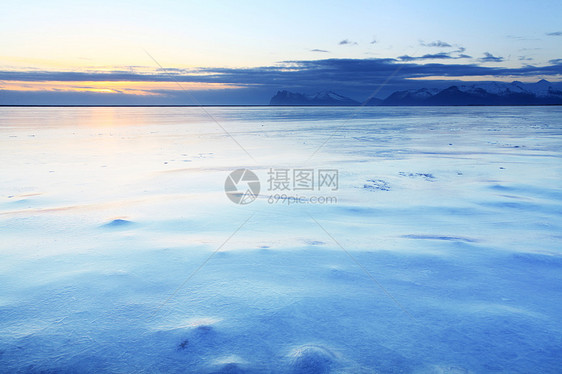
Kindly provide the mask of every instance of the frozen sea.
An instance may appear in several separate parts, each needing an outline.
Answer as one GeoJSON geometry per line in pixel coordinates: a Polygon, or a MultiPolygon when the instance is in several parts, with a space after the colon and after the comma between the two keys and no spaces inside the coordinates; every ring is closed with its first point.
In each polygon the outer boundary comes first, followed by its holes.
{"type": "MultiPolygon", "coordinates": [[[[371,107],[367,108],[285,107],[139,108],[0,108],[0,373],[562,373],[562,107],[371,107]],[[225,195],[225,181],[236,168],[252,170],[260,181],[260,195],[249,204],[235,204],[225,195]],[[337,187],[315,184],[312,191],[297,189],[296,171],[317,175],[323,170],[337,171],[337,187]]],[[[242,192],[252,184],[242,181],[237,185],[242,192]]]]}

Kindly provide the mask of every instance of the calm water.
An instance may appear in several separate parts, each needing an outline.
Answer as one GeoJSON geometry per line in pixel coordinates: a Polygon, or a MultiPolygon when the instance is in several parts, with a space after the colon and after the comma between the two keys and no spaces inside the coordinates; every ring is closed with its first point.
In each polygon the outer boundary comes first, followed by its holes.
{"type": "Polygon", "coordinates": [[[373,373],[558,373],[562,352],[562,107],[338,108],[207,108],[208,114],[199,108],[0,108],[0,364],[0,372],[22,372],[373,373]],[[257,200],[242,206],[229,200],[224,190],[228,173],[243,167],[253,171],[261,184],[257,200]],[[319,172],[337,173],[337,184],[320,186],[319,172]],[[312,190],[299,178],[303,173],[314,173],[312,190]]]}

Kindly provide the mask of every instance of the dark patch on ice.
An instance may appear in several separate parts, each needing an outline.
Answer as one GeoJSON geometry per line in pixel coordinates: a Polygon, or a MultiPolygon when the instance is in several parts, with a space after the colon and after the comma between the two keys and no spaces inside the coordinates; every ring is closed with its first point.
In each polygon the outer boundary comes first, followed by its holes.
{"type": "Polygon", "coordinates": [[[348,214],[365,216],[379,213],[382,212],[378,209],[365,207],[353,206],[339,206],[335,208],[335,209],[342,212],[342,214],[348,214]]]}
{"type": "Polygon", "coordinates": [[[363,187],[364,189],[374,191],[374,190],[389,191],[390,189],[390,185],[385,181],[381,179],[371,179],[366,181],[369,183],[364,184],[363,187]]]}
{"type": "Polygon", "coordinates": [[[403,172],[399,172],[400,177],[401,176],[404,176],[412,178],[422,178],[428,181],[431,181],[435,179],[435,177],[433,174],[427,173],[419,173],[403,172]]]}
{"type": "Polygon", "coordinates": [[[488,187],[489,188],[494,190],[505,191],[510,191],[513,193],[517,193],[528,196],[537,196],[542,198],[546,198],[554,200],[562,200],[562,194],[559,190],[551,189],[535,186],[527,185],[523,185],[507,186],[499,184],[494,184],[488,187]]]}
{"type": "Polygon", "coordinates": [[[334,354],[325,348],[320,346],[310,345],[306,345],[298,348],[293,351],[290,356],[291,358],[291,364],[293,373],[304,374],[329,373],[334,363],[335,358],[334,354]]]}
{"type": "Polygon", "coordinates": [[[499,196],[507,198],[515,199],[520,200],[529,200],[529,198],[513,195],[501,194],[497,196],[499,196]]]}
{"type": "Polygon", "coordinates": [[[406,235],[402,235],[403,238],[413,239],[434,240],[455,241],[459,241],[471,243],[477,242],[477,240],[473,239],[455,236],[432,235],[421,235],[410,234],[406,235]]]}
{"type": "Polygon", "coordinates": [[[496,184],[489,187],[491,189],[504,191],[508,191],[513,190],[512,188],[505,186],[497,184],[496,184]]]}
{"type": "Polygon", "coordinates": [[[202,325],[195,327],[192,331],[192,344],[195,340],[195,342],[211,339],[212,339],[216,336],[216,332],[214,328],[212,326],[208,325],[202,325]]]}
{"type": "Polygon", "coordinates": [[[488,202],[486,203],[482,203],[481,205],[494,208],[504,208],[524,211],[543,210],[538,204],[518,202],[488,202]]]}
{"type": "Polygon", "coordinates": [[[178,350],[185,350],[189,345],[189,340],[187,339],[183,340],[178,346],[178,350]]]}
{"type": "MultiPolygon", "coordinates": [[[[14,205],[20,205],[29,204],[33,202],[33,200],[24,198],[22,199],[16,200],[12,200],[10,203],[14,205]]],[[[30,205],[29,207],[31,207],[30,205]]]]}
{"type": "Polygon", "coordinates": [[[103,227],[114,228],[118,228],[125,227],[129,226],[133,224],[133,222],[128,220],[122,219],[115,219],[110,222],[106,224],[103,225],[103,227]]]}
{"type": "Polygon", "coordinates": [[[305,243],[309,245],[315,246],[327,244],[325,242],[313,240],[306,240],[305,243]]]}
{"type": "Polygon", "coordinates": [[[206,334],[211,332],[213,331],[213,327],[209,325],[201,325],[196,327],[196,331],[202,334],[206,334]]]}
{"type": "Polygon", "coordinates": [[[268,245],[262,245],[258,247],[261,249],[268,249],[271,247],[268,245]]]}

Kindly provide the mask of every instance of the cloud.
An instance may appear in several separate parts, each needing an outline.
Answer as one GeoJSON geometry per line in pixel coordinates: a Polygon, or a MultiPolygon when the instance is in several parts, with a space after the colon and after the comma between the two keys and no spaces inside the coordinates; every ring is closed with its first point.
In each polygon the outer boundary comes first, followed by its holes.
{"type": "MultiPolygon", "coordinates": [[[[427,54],[420,56],[412,56],[406,55],[400,56],[397,58],[401,61],[416,61],[434,59],[467,59],[472,57],[468,55],[463,53],[467,49],[461,46],[455,45],[455,47],[458,49],[447,52],[443,52],[427,54]]],[[[448,47],[453,47],[452,45],[446,42],[440,41],[442,40],[438,40],[430,43],[426,43],[420,40],[420,45],[424,46],[439,47],[445,48],[448,47]]]]}
{"type": "Polygon", "coordinates": [[[345,39],[343,40],[342,40],[337,44],[342,45],[356,45],[359,43],[348,40],[350,39],[345,39]]]}
{"type": "MultiPolygon", "coordinates": [[[[221,90],[197,90],[197,99],[203,103],[263,103],[269,99],[271,93],[281,88],[299,92],[313,92],[329,88],[347,96],[358,98],[367,97],[385,81],[392,77],[378,95],[384,96],[397,90],[413,88],[412,78],[417,79],[429,77],[446,77],[450,79],[485,76],[499,78],[504,77],[517,78],[562,75],[562,59],[551,60],[550,65],[542,66],[527,65],[519,68],[512,68],[496,66],[484,66],[477,62],[467,64],[455,63],[458,59],[442,54],[396,59],[390,58],[297,60],[283,61],[271,66],[244,68],[209,67],[192,69],[166,69],[169,74],[157,69],[138,67],[143,72],[134,72],[117,69],[113,71],[72,72],[31,70],[23,71],[0,71],[0,80],[8,83],[17,81],[24,82],[82,82],[86,85],[90,82],[147,82],[146,87],[162,87],[149,82],[170,82],[170,87],[174,87],[173,82],[214,83],[232,87],[240,87],[221,90]],[[448,63],[440,63],[429,60],[437,56],[448,63]]],[[[163,94],[153,98],[145,97],[137,99],[139,103],[191,103],[179,90],[172,91],[153,88],[151,92],[163,94]]],[[[33,92],[39,92],[50,97],[56,93],[44,91],[20,91],[19,102],[24,102],[23,96],[32,97],[33,92]]],[[[74,93],[59,93],[58,103],[68,102],[74,93]]],[[[0,91],[0,99],[2,103],[8,102],[6,88],[0,91]]],[[[435,86],[439,82],[426,80],[418,84],[428,87],[435,86]]],[[[103,97],[93,94],[80,94],[86,103],[92,97],[103,97]]],[[[113,97],[125,100],[125,96],[111,96],[117,94],[102,94],[104,99],[113,97]]],[[[25,99],[37,102],[40,96],[33,96],[36,99],[25,99]]],[[[185,84],[186,89],[192,90],[189,84],[185,84]]]]}
{"type": "Polygon", "coordinates": [[[472,57],[464,54],[461,54],[457,56],[453,56],[452,57],[451,52],[440,52],[442,53],[430,54],[426,54],[422,56],[419,56],[415,57],[407,55],[399,56],[398,59],[402,61],[415,61],[419,60],[438,59],[453,59],[470,58],[472,57]]]}
{"type": "Polygon", "coordinates": [[[505,59],[502,57],[493,56],[491,53],[488,52],[484,52],[484,57],[480,58],[479,61],[484,62],[501,62],[505,59]]]}
{"type": "Polygon", "coordinates": [[[546,33],[547,36],[562,36],[562,31],[556,31],[558,32],[554,32],[546,33]]]}
{"type": "Polygon", "coordinates": [[[319,49],[312,49],[309,51],[314,52],[318,52],[327,53],[331,53],[327,50],[319,49]]]}
{"type": "Polygon", "coordinates": [[[519,56],[518,60],[521,61],[532,61],[533,59],[533,58],[525,56],[519,56]]]}
{"type": "Polygon", "coordinates": [[[355,85],[360,83],[385,79],[397,69],[396,78],[405,78],[429,76],[469,76],[473,75],[518,76],[562,74],[562,59],[549,60],[550,65],[537,67],[531,66],[518,68],[492,67],[483,66],[478,64],[428,63],[419,64],[413,61],[435,58],[452,59],[441,53],[417,57],[403,56],[398,59],[389,58],[345,59],[296,60],[282,61],[276,65],[246,68],[220,68],[210,67],[191,69],[166,69],[169,75],[158,69],[142,73],[118,70],[106,72],[72,72],[32,70],[24,71],[0,71],[0,80],[5,82],[14,81],[79,81],[88,82],[111,81],[144,82],[192,82],[248,85],[277,85],[278,81],[282,85],[300,85],[304,82],[335,82],[355,85]]]}
{"type": "Polygon", "coordinates": [[[442,40],[439,40],[428,43],[424,43],[423,41],[420,41],[420,45],[428,47],[438,47],[443,48],[448,47],[452,47],[452,45],[446,42],[440,41],[442,40]]]}
{"type": "Polygon", "coordinates": [[[403,61],[413,61],[429,59],[450,59],[454,58],[450,56],[449,53],[441,52],[443,53],[431,54],[426,54],[422,56],[419,56],[415,57],[407,55],[400,56],[397,58],[403,61]]]}
{"type": "Polygon", "coordinates": [[[506,35],[505,37],[509,39],[520,41],[536,41],[541,39],[536,38],[532,38],[516,35],[506,35]]]}

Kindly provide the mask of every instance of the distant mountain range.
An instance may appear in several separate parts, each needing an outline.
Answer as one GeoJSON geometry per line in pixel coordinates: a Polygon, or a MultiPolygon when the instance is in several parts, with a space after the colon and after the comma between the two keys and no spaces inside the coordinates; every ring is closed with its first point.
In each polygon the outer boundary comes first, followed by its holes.
{"type": "Polygon", "coordinates": [[[360,102],[354,100],[330,91],[323,91],[312,95],[308,95],[300,93],[295,93],[284,90],[282,91],[278,91],[276,95],[271,98],[270,105],[338,105],[347,106],[360,105],[360,102]]]}
{"type": "MultiPolygon", "coordinates": [[[[401,91],[396,91],[383,100],[375,98],[369,100],[365,105],[372,106],[380,105],[385,106],[405,106],[409,105],[422,106],[441,106],[458,105],[462,106],[473,105],[562,105],[562,84],[549,82],[545,80],[541,80],[535,83],[524,83],[517,81],[511,83],[495,82],[479,83],[471,85],[455,85],[442,90],[425,88],[401,91]]],[[[270,101],[270,105],[310,105],[345,106],[362,105],[359,102],[331,91],[325,91],[312,95],[291,92],[283,90],[278,92],[270,101]]]]}

